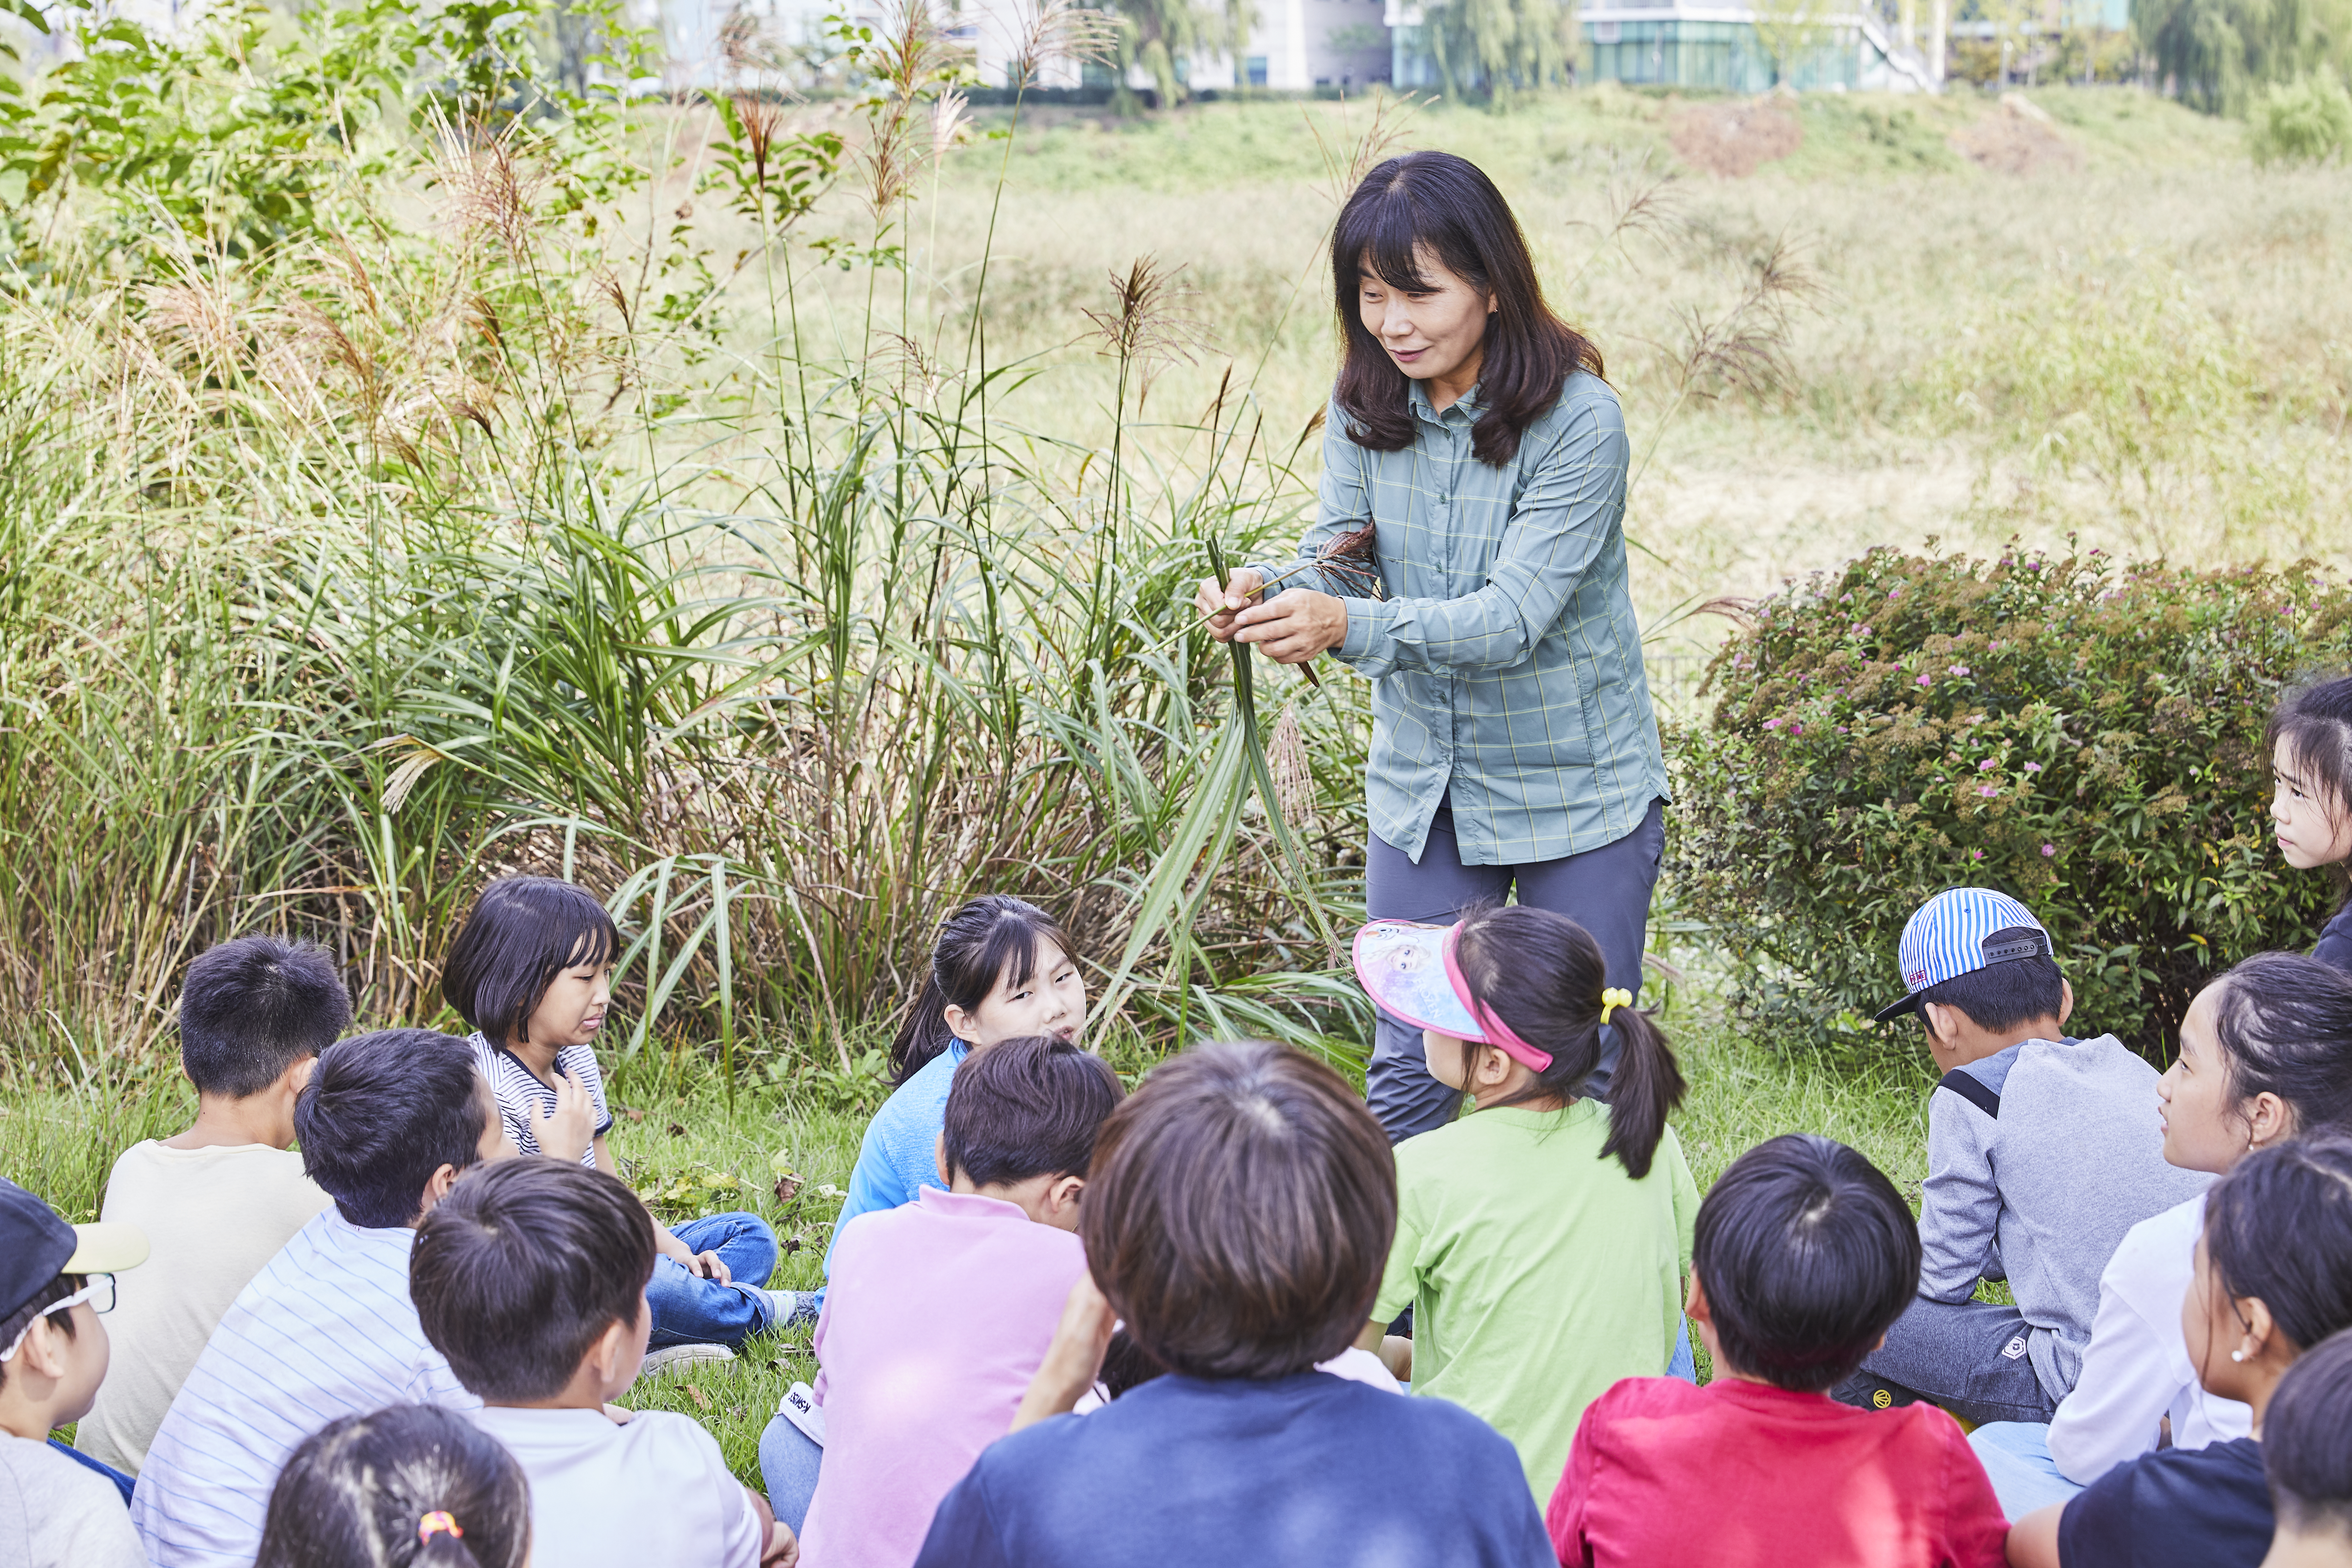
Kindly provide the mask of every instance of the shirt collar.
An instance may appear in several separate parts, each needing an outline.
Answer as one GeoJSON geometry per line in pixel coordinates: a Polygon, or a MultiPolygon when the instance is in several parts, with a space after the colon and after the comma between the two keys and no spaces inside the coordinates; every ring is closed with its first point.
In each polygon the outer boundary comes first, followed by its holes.
{"type": "Polygon", "coordinates": [[[1475,384],[1468,393],[1442,413],[1434,409],[1423,380],[1409,380],[1409,407],[1416,417],[1436,424],[1457,423],[1474,423],[1483,410],[1482,401],[1483,383],[1475,384]]]}

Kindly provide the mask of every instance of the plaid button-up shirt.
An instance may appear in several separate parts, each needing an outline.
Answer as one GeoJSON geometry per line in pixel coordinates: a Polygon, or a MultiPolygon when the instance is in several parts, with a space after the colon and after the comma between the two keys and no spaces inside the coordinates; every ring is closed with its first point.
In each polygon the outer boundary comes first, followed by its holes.
{"type": "Polygon", "coordinates": [[[1527,427],[1515,459],[1498,468],[1477,461],[1470,448],[1478,390],[1438,414],[1418,381],[1410,389],[1417,437],[1399,452],[1370,451],[1348,439],[1345,412],[1328,408],[1318,521],[1285,580],[1345,596],[1349,625],[1337,657],[1375,682],[1367,797],[1372,831],[1418,861],[1435,810],[1448,795],[1464,864],[1525,865],[1601,847],[1631,833],[1668,790],[1629,585],[1623,527],[1629,447],[1618,398],[1605,382],[1580,371],[1566,381],[1558,402],[1527,427]],[[1368,576],[1316,563],[1323,547],[1369,521],[1376,524],[1377,572],[1386,596],[1375,599],[1368,576]]]}

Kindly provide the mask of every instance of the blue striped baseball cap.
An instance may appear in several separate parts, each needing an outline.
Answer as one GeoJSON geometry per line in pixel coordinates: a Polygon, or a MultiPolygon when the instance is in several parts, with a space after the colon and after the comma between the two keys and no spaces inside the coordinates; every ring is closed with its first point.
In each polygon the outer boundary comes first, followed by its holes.
{"type": "Polygon", "coordinates": [[[1875,1014],[1882,1024],[1918,1008],[1921,994],[1942,982],[2000,963],[2055,954],[2047,931],[2021,903],[2005,894],[1981,888],[1955,888],[1936,895],[1914,912],[1906,923],[1899,943],[1898,959],[1908,993],[1904,999],[1875,1014]]]}

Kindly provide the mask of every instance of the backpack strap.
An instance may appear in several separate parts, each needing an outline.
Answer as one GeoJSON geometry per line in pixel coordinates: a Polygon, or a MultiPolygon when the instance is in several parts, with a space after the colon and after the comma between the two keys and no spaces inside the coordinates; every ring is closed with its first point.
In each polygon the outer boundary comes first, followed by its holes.
{"type": "Polygon", "coordinates": [[[1970,1102],[1990,1118],[1998,1119],[2000,1107],[2000,1096],[1979,1079],[1956,1067],[1938,1081],[1937,1088],[1954,1092],[1970,1102]]]}

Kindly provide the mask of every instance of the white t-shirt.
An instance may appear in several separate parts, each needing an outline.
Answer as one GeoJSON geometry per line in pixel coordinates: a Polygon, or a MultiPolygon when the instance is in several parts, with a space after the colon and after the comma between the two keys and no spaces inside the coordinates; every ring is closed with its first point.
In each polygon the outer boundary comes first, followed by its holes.
{"type": "Polygon", "coordinates": [[[2063,1477],[2085,1487],[2122,1462],[2156,1448],[2160,1419],[2170,1415],[2173,1447],[2189,1450],[2248,1436],[2252,1412],[2242,1403],[2216,1398],[2203,1391],[2189,1357],[2181,1325],[2181,1306],[2193,1279],[2195,1247],[2203,1228],[2205,1197],[2200,1195],[2135,1225],[2126,1234],[2101,1276],[2098,1308],[2075,1389],[2059,1405],[2048,1434],[2048,1450],[2063,1477]]]}
{"type": "Polygon", "coordinates": [[[111,1351],[108,1373],[90,1413],[78,1425],[75,1446],[96,1459],[135,1476],[145,1462],[148,1445],[218,1322],[246,1285],[331,1200],[304,1173],[299,1154],[257,1143],[178,1151],[149,1140],[128,1148],[113,1163],[100,1218],[140,1226],[151,1242],[148,1261],[116,1279],[117,1305],[106,1321],[111,1351]]]}
{"type": "Polygon", "coordinates": [[[671,1412],[638,1412],[625,1425],[615,1425],[600,1411],[484,1406],[472,1417],[514,1456],[529,1480],[532,1511],[532,1561],[569,1568],[755,1568],[766,1545],[751,1497],[728,1468],[717,1441],[695,1421],[671,1412]]]}
{"type": "Polygon", "coordinates": [[[114,1483],[41,1442],[0,1432],[0,1568],[147,1568],[147,1563],[114,1483]]]}

